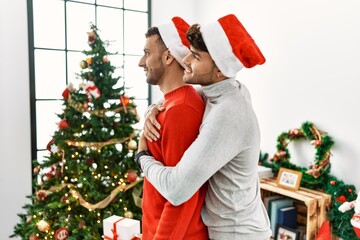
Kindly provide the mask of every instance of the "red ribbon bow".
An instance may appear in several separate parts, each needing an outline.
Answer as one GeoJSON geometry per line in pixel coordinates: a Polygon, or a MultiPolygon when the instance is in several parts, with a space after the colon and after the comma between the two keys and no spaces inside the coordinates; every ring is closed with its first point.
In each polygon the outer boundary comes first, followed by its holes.
{"type": "Polygon", "coordinates": [[[113,224],[113,228],[111,230],[113,234],[113,237],[111,238],[107,236],[104,236],[104,239],[111,240],[117,240],[118,236],[116,228],[117,223],[125,219],[126,218],[120,218],[120,219],[114,222],[113,224]]]}

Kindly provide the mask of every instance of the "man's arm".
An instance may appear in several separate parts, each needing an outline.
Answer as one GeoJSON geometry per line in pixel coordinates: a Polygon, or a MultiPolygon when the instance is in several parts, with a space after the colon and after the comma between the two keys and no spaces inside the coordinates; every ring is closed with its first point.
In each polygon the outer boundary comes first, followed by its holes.
{"type": "Polygon", "coordinates": [[[141,167],[146,177],[163,196],[174,205],[179,205],[186,201],[214,174],[239,153],[240,149],[247,148],[243,141],[246,139],[246,132],[243,132],[240,139],[240,129],[232,127],[236,124],[230,116],[225,118],[218,114],[218,118],[202,124],[198,137],[186,151],[178,164],[174,167],[165,167],[151,156],[141,156],[140,161],[141,167]]]}

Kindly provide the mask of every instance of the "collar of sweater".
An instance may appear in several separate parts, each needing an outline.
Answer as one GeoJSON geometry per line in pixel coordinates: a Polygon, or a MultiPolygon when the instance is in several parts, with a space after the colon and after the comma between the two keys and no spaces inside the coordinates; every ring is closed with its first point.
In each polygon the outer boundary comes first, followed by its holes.
{"type": "Polygon", "coordinates": [[[211,99],[216,98],[227,93],[229,91],[235,88],[238,88],[240,84],[239,82],[234,79],[236,78],[229,78],[207,86],[202,86],[203,91],[205,95],[208,99],[211,99]]]}

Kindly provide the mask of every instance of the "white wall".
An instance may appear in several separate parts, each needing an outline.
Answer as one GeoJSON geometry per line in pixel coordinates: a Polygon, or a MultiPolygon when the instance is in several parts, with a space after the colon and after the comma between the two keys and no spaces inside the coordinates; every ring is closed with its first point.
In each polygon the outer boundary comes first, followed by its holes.
{"type": "MultiPolygon", "coordinates": [[[[271,154],[275,152],[276,137],[283,131],[300,126],[303,121],[312,121],[320,128],[328,132],[334,139],[336,144],[332,152],[332,173],[347,183],[355,184],[360,191],[360,179],[356,175],[359,168],[360,146],[358,139],[360,132],[360,93],[360,76],[359,67],[360,45],[360,0],[320,0],[316,1],[306,0],[291,2],[284,0],[250,0],[234,1],[212,0],[185,0],[181,1],[153,0],[153,25],[169,20],[172,16],[179,15],[191,23],[205,23],[210,22],[227,13],[235,13],[240,19],[261,48],[268,61],[263,65],[250,70],[244,69],[238,74],[238,79],[246,84],[251,91],[254,107],[257,113],[262,133],[262,150],[271,154]]],[[[0,131],[0,150],[1,154],[0,181],[0,203],[2,216],[0,220],[0,239],[8,239],[18,218],[16,214],[22,211],[21,207],[28,201],[24,197],[31,193],[30,129],[27,16],[26,1],[14,0],[12,1],[0,1],[0,131]]],[[[305,160],[292,160],[306,166],[313,157],[311,149],[304,146],[305,151],[310,151],[305,160]]]]}
{"type": "Polygon", "coordinates": [[[11,1],[0,1],[0,106],[0,154],[1,152],[0,160],[1,164],[0,171],[0,210],[1,214],[0,221],[0,239],[9,239],[9,235],[13,234],[13,227],[19,220],[17,213],[23,212],[22,207],[25,203],[29,202],[24,196],[31,194],[31,158],[30,135],[30,114],[29,91],[28,37],[27,26],[27,10],[26,1],[22,0],[13,0],[11,1]]]}
{"type": "MultiPolygon", "coordinates": [[[[320,0],[316,1],[308,0],[297,1],[277,0],[251,0],[233,1],[211,0],[197,0],[197,10],[186,11],[181,15],[192,21],[204,24],[214,21],[225,14],[232,13],[236,14],[258,44],[268,61],[264,65],[253,69],[244,69],[237,75],[238,79],[247,85],[252,95],[254,108],[257,113],[262,134],[261,150],[272,155],[276,149],[276,138],[282,132],[294,128],[300,127],[304,121],[310,121],[333,137],[335,144],[332,150],[332,174],[350,184],[355,184],[356,188],[360,191],[360,178],[356,177],[359,169],[360,147],[359,139],[360,129],[360,93],[360,73],[359,68],[360,44],[360,1],[356,0],[343,1],[339,0],[320,0]]],[[[306,167],[314,160],[314,148],[307,142],[289,145],[292,156],[291,161],[302,166],[306,167]]],[[[172,3],[172,8],[155,9],[153,13],[161,11],[162,17],[171,17],[172,9],[179,8],[172,3]]],[[[179,3],[181,9],[185,4],[179,3]]]]}

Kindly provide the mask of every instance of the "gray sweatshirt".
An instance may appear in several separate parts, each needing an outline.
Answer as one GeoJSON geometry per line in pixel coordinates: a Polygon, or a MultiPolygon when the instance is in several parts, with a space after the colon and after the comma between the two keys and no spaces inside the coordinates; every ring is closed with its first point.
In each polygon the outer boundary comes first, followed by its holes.
{"type": "Polygon", "coordinates": [[[206,98],[206,107],[198,137],[186,151],[176,167],[165,167],[149,155],[141,157],[141,166],[145,175],[160,193],[174,205],[179,205],[187,201],[207,180],[209,185],[202,211],[202,218],[208,229],[210,239],[218,240],[252,240],[269,239],[271,235],[270,222],[267,213],[261,200],[257,167],[260,149],[260,134],[257,119],[252,107],[250,95],[245,86],[234,79],[228,79],[202,88],[206,98]]]}

